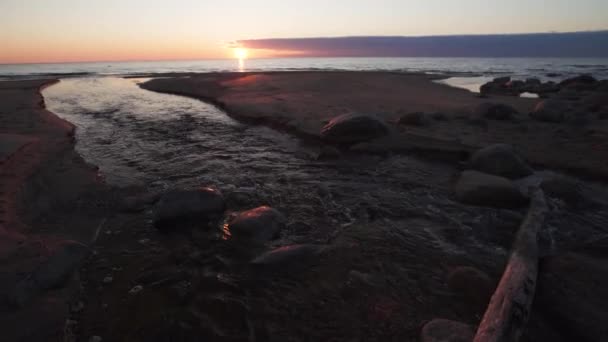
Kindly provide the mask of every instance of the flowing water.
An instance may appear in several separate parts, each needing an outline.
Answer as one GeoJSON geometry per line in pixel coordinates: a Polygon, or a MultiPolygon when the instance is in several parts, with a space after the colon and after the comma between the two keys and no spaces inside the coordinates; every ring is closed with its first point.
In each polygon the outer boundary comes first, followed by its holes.
{"type": "MultiPolygon", "coordinates": [[[[108,77],[67,78],[42,92],[48,109],[76,125],[76,149],[89,162],[98,166],[107,183],[117,187],[139,186],[154,192],[176,187],[212,186],[220,189],[229,199],[229,212],[267,204],[277,208],[288,216],[288,227],[273,245],[282,246],[298,243],[331,245],[331,252],[316,266],[307,270],[289,269],[289,276],[264,278],[256,274],[254,279],[247,277],[234,251],[227,252],[221,241],[197,243],[194,237],[181,240],[177,248],[168,248],[173,254],[183,251],[195,266],[171,265],[171,272],[187,270],[191,276],[186,284],[203,284],[187,304],[149,298],[139,301],[137,314],[162,312],[163,316],[130,321],[131,311],[121,312],[122,303],[103,307],[105,300],[119,300],[128,289],[99,300],[101,316],[111,314],[122,319],[116,328],[103,332],[104,337],[136,331],[149,332],[132,339],[146,341],[161,333],[172,309],[175,316],[194,315],[193,321],[207,323],[184,332],[187,321],[167,328],[170,334],[191,334],[197,341],[202,331],[214,326],[212,336],[260,336],[260,340],[291,340],[296,335],[318,340],[333,336],[336,341],[400,336],[404,340],[416,340],[420,322],[438,316],[474,322],[478,314],[449,294],[445,284],[446,271],[457,265],[475,266],[495,276],[499,274],[515,232],[521,222],[523,212],[465,206],[452,200],[451,184],[458,171],[456,166],[424,160],[405,155],[373,156],[354,155],[344,152],[341,158],[328,160],[318,159],[320,148],[266,127],[239,123],[214,106],[193,99],[143,90],[136,84],[145,80],[108,77]],[[211,285],[200,275],[210,273],[222,286],[211,285]],[[247,323],[242,325],[238,317],[244,311],[247,323]],[[225,279],[236,279],[237,290],[232,282],[225,279]]],[[[607,220],[604,212],[575,212],[559,209],[553,213],[543,234],[554,231],[564,241],[588,239],[601,230],[607,220]]],[[[155,235],[145,226],[140,237],[157,238],[162,242],[170,239],[155,235]]],[[[138,256],[129,255],[116,262],[137,264],[138,256]]],[[[545,237],[544,243],[549,249],[555,236],[545,237]]],[[[146,250],[138,257],[147,258],[154,252],[146,250]]],[[[132,286],[138,277],[126,282],[132,286]]],[[[97,297],[96,287],[90,296],[97,297]]],[[[155,269],[163,266],[147,264],[155,269]]]]}

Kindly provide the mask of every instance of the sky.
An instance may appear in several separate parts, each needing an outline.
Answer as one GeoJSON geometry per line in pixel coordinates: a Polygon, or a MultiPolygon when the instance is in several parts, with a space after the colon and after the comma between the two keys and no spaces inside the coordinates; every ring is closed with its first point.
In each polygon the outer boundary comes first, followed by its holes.
{"type": "MultiPolygon", "coordinates": [[[[254,39],[356,36],[410,36],[583,31],[608,29],[608,0],[383,0],[308,0],[304,1],[286,0],[127,0],[0,0],[0,63],[191,59],[214,58],[232,58],[234,54],[230,47],[236,42],[254,39]]],[[[271,57],[280,53],[270,49],[249,50],[250,57],[271,57]]]]}

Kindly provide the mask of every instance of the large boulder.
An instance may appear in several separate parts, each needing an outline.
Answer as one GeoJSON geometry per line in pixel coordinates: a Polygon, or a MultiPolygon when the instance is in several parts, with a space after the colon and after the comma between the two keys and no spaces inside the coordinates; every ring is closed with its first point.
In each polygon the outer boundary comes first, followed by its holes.
{"type": "Polygon", "coordinates": [[[495,144],[479,150],[472,155],[470,162],[470,167],[476,170],[489,174],[504,177],[511,179],[516,179],[526,177],[530,175],[535,171],[517,154],[512,146],[504,144],[495,144]]]}
{"type": "Polygon", "coordinates": [[[468,204],[493,207],[516,208],[526,205],[528,200],[511,180],[501,177],[487,174],[476,171],[469,170],[463,172],[455,186],[455,194],[458,201],[468,204]]]}
{"type": "Polygon", "coordinates": [[[516,109],[508,105],[496,103],[482,103],[476,108],[475,113],[480,117],[493,120],[510,120],[518,113],[516,109]]]}
{"type": "Polygon", "coordinates": [[[568,113],[572,110],[571,105],[566,101],[554,99],[548,99],[541,101],[537,104],[532,113],[530,113],[530,117],[538,121],[557,123],[564,122],[566,118],[568,113]]]}
{"type": "Polygon", "coordinates": [[[267,206],[262,206],[257,208],[242,212],[229,222],[228,227],[230,233],[233,238],[247,239],[264,242],[277,237],[281,230],[285,228],[287,220],[284,215],[277,210],[267,206]]]}
{"type": "Polygon", "coordinates": [[[161,230],[173,230],[183,225],[204,224],[220,217],[225,209],[225,203],[223,195],[217,190],[209,188],[201,188],[196,190],[172,190],[162,195],[153,210],[154,214],[153,220],[156,227],[161,230]]]}
{"type": "Polygon", "coordinates": [[[444,319],[433,319],[424,325],[422,329],[420,338],[421,342],[472,342],[474,338],[475,332],[472,326],[460,322],[444,319]]]}
{"type": "Polygon", "coordinates": [[[485,95],[489,94],[506,95],[512,95],[517,96],[522,92],[521,85],[524,82],[513,82],[510,77],[499,77],[501,78],[496,78],[492,81],[482,85],[480,88],[480,93],[485,95]]]}
{"type": "Polygon", "coordinates": [[[570,78],[569,78],[559,83],[559,86],[563,88],[573,88],[579,90],[589,90],[594,89],[598,82],[595,78],[590,75],[582,75],[570,78]]]}
{"type": "Polygon", "coordinates": [[[321,138],[326,141],[333,143],[346,144],[352,144],[371,140],[388,134],[389,130],[387,126],[384,122],[373,116],[360,114],[345,114],[334,118],[326,125],[321,129],[321,138]]]}

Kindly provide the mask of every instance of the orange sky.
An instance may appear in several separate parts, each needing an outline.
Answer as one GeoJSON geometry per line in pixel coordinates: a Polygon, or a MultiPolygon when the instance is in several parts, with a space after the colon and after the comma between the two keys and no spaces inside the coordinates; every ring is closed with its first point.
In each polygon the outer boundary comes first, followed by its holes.
{"type": "MultiPolygon", "coordinates": [[[[597,30],[607,28],[608,0],[552,0],[548,6],[546,0],[415,0],[356,0],[342,1],[308,0],[304,3],[294,0],[171,0],[0,0],[0,63],[191,59],[214,58],[234,58],[229,44],[240,39],[371,35],[419,35],[504,33],[597,30]]],[[[270,51],[249,51],[250,58],[276,56],[270,51]]]]}

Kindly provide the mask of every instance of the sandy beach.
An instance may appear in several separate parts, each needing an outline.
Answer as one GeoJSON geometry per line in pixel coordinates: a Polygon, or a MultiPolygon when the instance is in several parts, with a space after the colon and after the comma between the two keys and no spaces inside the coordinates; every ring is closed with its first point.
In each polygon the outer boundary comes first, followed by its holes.
{"type": "MultiPolygon", "coordinates": [[[[103,336],[103,341],[199,340],[203,338],[221,341],[387,340],[418,341],[422,325],[435,318],[455,319],[475,328],[502,273],[514,235],[527,210],[527,199],[511,195],[508,206],[471,205],[454,193],[454,186],[476,151],[497,143],[513,145],[522,158],[524,176],[512,182],[521,188],[545,175],[570,178],[578,187],[548,191],[552,211],[547,220],[554,235],[541,237],[542,266],[537,297],[525,339],[565,341],[572,337],[606,334],[601,322],[608,312],[600,306],[608,296],[601,284],[607,279],[605,229],[608,219],[605,184],[608,174],[608,122],[596,113],[579,122],[543,122],[528,116],[542,99],[492,95],[484,96],[436,83],[440,76],[384,72],[270,72],[195,74],[179,77],[165,74],[139,85],[142,89],[194,98],[213,104],[241,123],[221,139],[251,139],[252,144],[266,143],[258,131],[249,132],[252,125],[268,126],[302,139],[296,156],[301,169],[272,169],[274,146],[265,147],[260,156],[269,160],[267,164],[239,162],[259,171],[259,178],[230,176],[234,184],[199,184],[223,195],[220,218],[199,229],[174,233],[155,229],[162,194],[144,186],[116,187],[103,183],[95,166],[88,165],[75,150],[74,126],[47,110],[40,91],[58,80],[0,82],[0,215],[1,328],[8,340],[88,340],[93,336],[103,336]],[[283,232],[269,242],[244,245],[220,233],[241,212],[267,204],[284,213],[283,232]],[[338,116],[371,113],[382,134],[376,138],[346,143],[329,142],[323,128],[338,116]],[[484,105],[508,105],[507,115],[496,115],[484,105]],[[591,285],[578,282],[592,273],[591,285]],[[589,318],[581,322],[572,317],[578,314],[589,318]],[[580,250],[592,240],[593,248],[580,250]],[[581,287],[593,293],[591,300],[581,287]]],[[[157,124],[104,120],[126,127],[159,146],[224,151],[213,145],[200,146],[207,139],[231,145],[213,135],[210,124],[189,116],[157,124]],[[197,141],[190,134],[193,129],[211,129],[197,141]]],[[[584,91],[572,102],[583,106],[594,92],[584,91]]],[[[208,154],[203,164],[233,157],[208,154]]],[[[102,140],[109,151],[113,141],[102,140]]],[[[218,180],[214,174],[200,178],[218,180]]]]}

